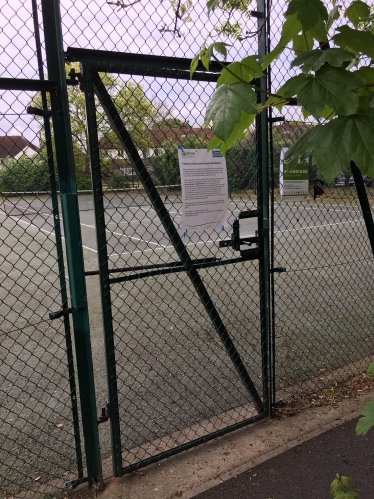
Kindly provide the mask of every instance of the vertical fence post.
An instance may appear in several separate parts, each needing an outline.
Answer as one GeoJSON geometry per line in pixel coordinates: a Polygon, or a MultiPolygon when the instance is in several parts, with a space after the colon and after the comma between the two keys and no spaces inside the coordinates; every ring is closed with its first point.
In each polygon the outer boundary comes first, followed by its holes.
{"type": "Polygon", "coordinates": [[[61,200],[71,299],[79,388],[88,478],[90,485],[96,481],[102,481],[101,459],[100,455],[92,359],[83,255],[76,184],[72,141],[70,125],[69,106],[66,82],[59,2],[58,0],[42,0],[42,8],[48,78],[57,83],[58,88],[56,92],[51,92],[51,105],[57,163],[61,200]]]}
{"type": "MultiPolygon", "coordinates": [[[[269,362],[270,358],[269,354],[270,348],[269,287],[269,205],[268,193],[269,191],[268,172],[268,111],[264,109],[256,118],[256,138],[258,181],[258,228],[260,252],[259,266],[261,336],[262,370],[263,392],[263,401],[265,411],[270,415],[271,403],[271,390],[269,362]]],[[[257,0],[257,5],[258,27],[259,31],[258,40],[258,55],[262,58],[266,53],[267,39],[266,4],[266,0],[257,0]]],[[[259,103],[264,105],[267,99],[267,77],[265,76],[259,79],[259,86],[261,90],[259,93],[259,103]]]]}
{"type": "MultiPolygon", "coordinates": [[[[51,129],[50,118],[44,115],[43,121],[45,136],[45,144],[47,155],[51,193],[52,211],[55,236],[55,243],[57,255],[58,272],[60,285],[60,292],[62,305],[62,309],[67,312],[69,306],[66,285],[65,267],[64,263],[59,210],[57,188],[57,184],[54,160],[51,129]]],[[[70,392],[72,411],[78,479],[83,479],[83,465],[77,401],[77,394],[74,368],[70,321],[67,313],[63,318],[64,323],[66,350],[69,376],[70,392]]],[[[44,81],[42,53],[42,47],[40,39],[37,0],[32,0],[32,7],[37,58],[39,79],[44,81]]],[[[42,109],[47,112],[48,110],[48,104],[46,92],[41,91],[42,109]]]]}

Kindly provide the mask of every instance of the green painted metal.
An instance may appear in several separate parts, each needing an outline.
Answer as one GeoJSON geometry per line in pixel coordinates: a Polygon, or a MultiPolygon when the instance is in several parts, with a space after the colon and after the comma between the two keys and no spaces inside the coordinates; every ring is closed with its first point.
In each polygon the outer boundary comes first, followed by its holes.
{"type": "Polygon", "coordinates": [[[81,68],[82,74],[82,86],[85,96],[88,144],[90,159],[96,233],[101,299],[106,361],[109,405],[108,406],[111,434],[112,456],[112,466],[113,472],[116,477],[122,476],[122,465],[121,442],[116,365],[114,340],[111,297],[109,277],[105,215],[101,175],[96,109],[90,67],[87,63],[83,63],[81,68]]]}
{"type": "MultiPolygon", "coordinates": [[[[147,278],[152,276],[156,276],[168,274],[182,272],[186,272],[186,268],[183,266],[176,267],[166,268],[162,270],[157,270],[139,273],[126,276],[114,277],[109,280],[110,284],[112,284],[134,280],[142,278],[147,278]]],[[[222,260],[212,261],[205,263],[193,263],[194,268],[197,269],[225,266],[249,260],[241,257],[236,259],[222,260]]]]}
{"type": "Polygon", "coordinates": [[[369,240],[373,254],[374,256],[374,225],[372,213],[370,203],[369,203],[365,186],[362,174],[360,170],[356,164],[352,160],[350,163],[351,169],[359,199],[361,208],[367,231],[369,240]]]}
{"type": "Polygon", "coordinates": [[[50,94],[55,143],[56,157],[61,197],[66,252],[67,256],[72,308],[72,312],[81,409],[88,478],[90,484],[102,481],[102,474],[98,432],[90,334],[84,271],[84,266],[75,176],[72,140],[70,125],[69,107],[64,63],[59,0],[41,0],[42,8],[48,76],[57,83],[58,87],[57,91],[50,94]]]}
{"type": "MultiPolygon", "coordinates": [[[[271,409],[271,391],[269,361],[270,345],[270,337],[269,278],[269,259],[270,255],[269,238],[269,206],[268,193],[269,189],[268,172],[268,113],[266,108],[256,118],[256,141],[258,168],[258,226],[260,254],[259,265],[260,303],[261,337],[263,395],[264,409],[268,415],[271,409]]],[[[264,15],[258,19],[258,27],[259,31],[258,40],[258,54],[261,59],[267,53],[267,23],[265,22],[266,4],[266,0],[257,0],[257,10],[264,15]]],[[[258,100],[263,106],[267,99],[267,75],[259,79],[259,86],[263,92],[258,92],[258,100]]]]}
{"type": "MultiPolygon", "coordinates": [[[[51,192],[52,210],[58,270],[60,286],[60,292],[63,311],[68,311],[69,307],[68,303],[62,242],[56,177],[53,153],[51,128],[49,119],[47,113],[49,112],[46,92],[41,90],[42,108],[44,115],[43,123],[44,125],[48,163],[51,192]]],[[[75,378],[70,322],[67,312],[63,317],[65,335],[67,362],[69,377],[70,393],[75,444],[76,461],[78,478],[83,478],[83,464],[79,423],[76,383],[75,378]]],[[[38,14],[38,10],[36,0],[32,0],[32,6],[37,59],[38,63],[38,71],[40,80],[44,81],[43,65],[39,27],[38,14]]]]}
{"type": "Polygon", "coordinates": [[[220,317],[218,312],[211,299],[202,281],[172,220],[159,195],[151,177],[144,165],[116,109],[114,104],[103,83],[98,73],[94,71],[92,78],[95,92],[111,123],[113,129],[117,135],[134,167],[138,177],[142,183],[152,205],[164,227],[194,287],[218,334],[227,352],[251,398],[258,412],[262,414],[264,410],[263,403],[252,380],[249,375],[220,317]]]}
{"type": "MultiPolygon", "coordinates": [[[[170,57],[140,54],[136,54],[98,50],[86,49],[69,47],[66,52],[65,56],[67,61],[91,62],[96,71],[156,77],[161,77],[171,79],[178,79],[216,82],[222,69],[221,63],[211,60],[208,72],[204,67],[200,61],[194,74],[191,79],[190,72],[190,67],[192,60],[187,58],[170,57]]],[[[231,63],[226,61],[222,63],[226,65],[231,63]]]]}

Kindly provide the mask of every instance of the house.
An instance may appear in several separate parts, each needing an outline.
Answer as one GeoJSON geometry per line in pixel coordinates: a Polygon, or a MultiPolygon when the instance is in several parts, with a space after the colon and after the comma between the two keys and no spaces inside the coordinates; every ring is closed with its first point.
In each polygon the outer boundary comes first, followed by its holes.
{"type": "Polygon", "coordinates": [[[15,159],[17,159],[24,155],[28,157],[32,157],[34,155],[39,152],[39,148],[37,147],[22,136],[14,136],[11,135],[7,136],[0,136],[0,160],[4,159],[8,157],[15,159]]]}
{"type": "Polygon", "coordinates": [[[176,147],[183,142],[184,138],[196,139],[201,142],[202,146],[211,140],[214,136],[211,128],[193,127],[187,123],[183,122],[179,127],[159,126],[154,126],[145,131],[144,137],[147,141],[150,147],[147,153],[148,158],[154,155],[162,154],[165,143],[170,143],[175,144],[176,147]]]}
{"type": "MultiPolygon", "coordinates": [[[[167,124],[155,125],[145,131],[143,137],[148,145],[147,149],[138,151],[139,155],[143,160],[144,163],[151,171],[152,167],[150,160],[153,156],[157,156],[163,154],[165,145],[167,143],[175,144],[175,147],[182,143],[184,138],[198,139],[202,145],[210,141],[214,136],[211,129],[199,127],[193,128],[187,123],[182,123],[179,127],[168,126],[167,124]]],[[[112,174],[115,175],[122,173],[127,176],[135,175],[133,169],[125,151],[117,142],[113,142],[109,139],[105,137],[100,140],[101,159],[111,160],[112,174]]]]}

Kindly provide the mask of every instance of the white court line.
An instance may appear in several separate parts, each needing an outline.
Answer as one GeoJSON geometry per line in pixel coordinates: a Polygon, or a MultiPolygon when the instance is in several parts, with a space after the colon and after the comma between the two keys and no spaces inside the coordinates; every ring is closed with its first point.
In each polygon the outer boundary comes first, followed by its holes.
{"type": "MultiPolygon", "coordinates": [[[[160,247],[165,248],[165,246],[155,242],[149,241],[139,238],[137,238],[133,236],[129,236],[123,233],[122,234],[115,232],[109,231],[107,228],[106,230],[109,234],[113,234],[118,235],[121,237],[125,237],[129,239],[133,239],[138,241],[147,243],[148,244],[152,244],[160,247]]],[[[90,225],[81,223],[81,227],[82,226],[90,228],[95,229],[95,226],[90,225]]]]}
{"type": "MultiPolygon", "coordinates": [[[[353,220],[351,221],[341,222],[330,224],[322,224],[317,226],[305,227],[301,227],[293,229],[289,229],[274,231],[274,233],[280,233],[296,231],[303,230],[310,230],[315,228],[332,226],[337,225],[352,223],[361,223],[365,220],[353,220]]],[[[154,252],[155,251],[162,248],[157,248],[154,250],[150,250],[150,249],[142,251],[141,250],[137,250],[133,252],[115,253],[110,254],[109,257],[116,256],[129,255],[133,255],[138,253],[143,254],[150,251],[154,252]]],[[[215,240],[199,241],[195,243],[187,243],[186,246],[206,244],[211,243],[215,243],[220,241],[223,239],[217,239],[215,240]]],[[[171,249],[176,249],[171,245],[163,247],[164,250],[171,249]]]]}
{"type": "Polygon", "coordinates": [[[324,227],[335,226],[344,224],[355,223],[362,223],[365,221],[362,219],[360,220],[354,220],[342,222],[333,223],[323,224],[307,227],[302,227],[291,229],[286,229],[282,230],[274,231],[274,233],[280,233],[296,231],[303,230],[310,230],[315,228],[324,227]]]}
{"type": "MultiPolygon", "coordinates": [[[[1,213],[7,217],[9,217],[15,221],[17,223],[22,223],[45,233],[49,235],[53,234],[55,237],[55,231],[53,230],[49,232],[48,231],[29,222],[24,221],[19,219],[14,216],[8,215],[0,209],[0,213],[1,213]]],[[[91,248],[84,245],[82,245],[82,247],[90,251],[97,253],[97,250],[95,250],[91,248]]],[[[65,240],[65,236],[60,236],[62,237],[60,238],[65,240]]],[[[52,215],[47,215],[50,216],[52,215]]]]}

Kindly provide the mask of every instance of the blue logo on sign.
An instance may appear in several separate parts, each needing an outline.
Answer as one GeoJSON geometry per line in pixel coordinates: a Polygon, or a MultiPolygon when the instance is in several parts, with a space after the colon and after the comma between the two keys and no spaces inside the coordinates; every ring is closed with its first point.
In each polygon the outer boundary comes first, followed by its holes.
{"type": "Polygon", "coordinates": [[[213,150],[212,153],[213,157],[222,157],[221,153],[217,150],[213,150]]]}

